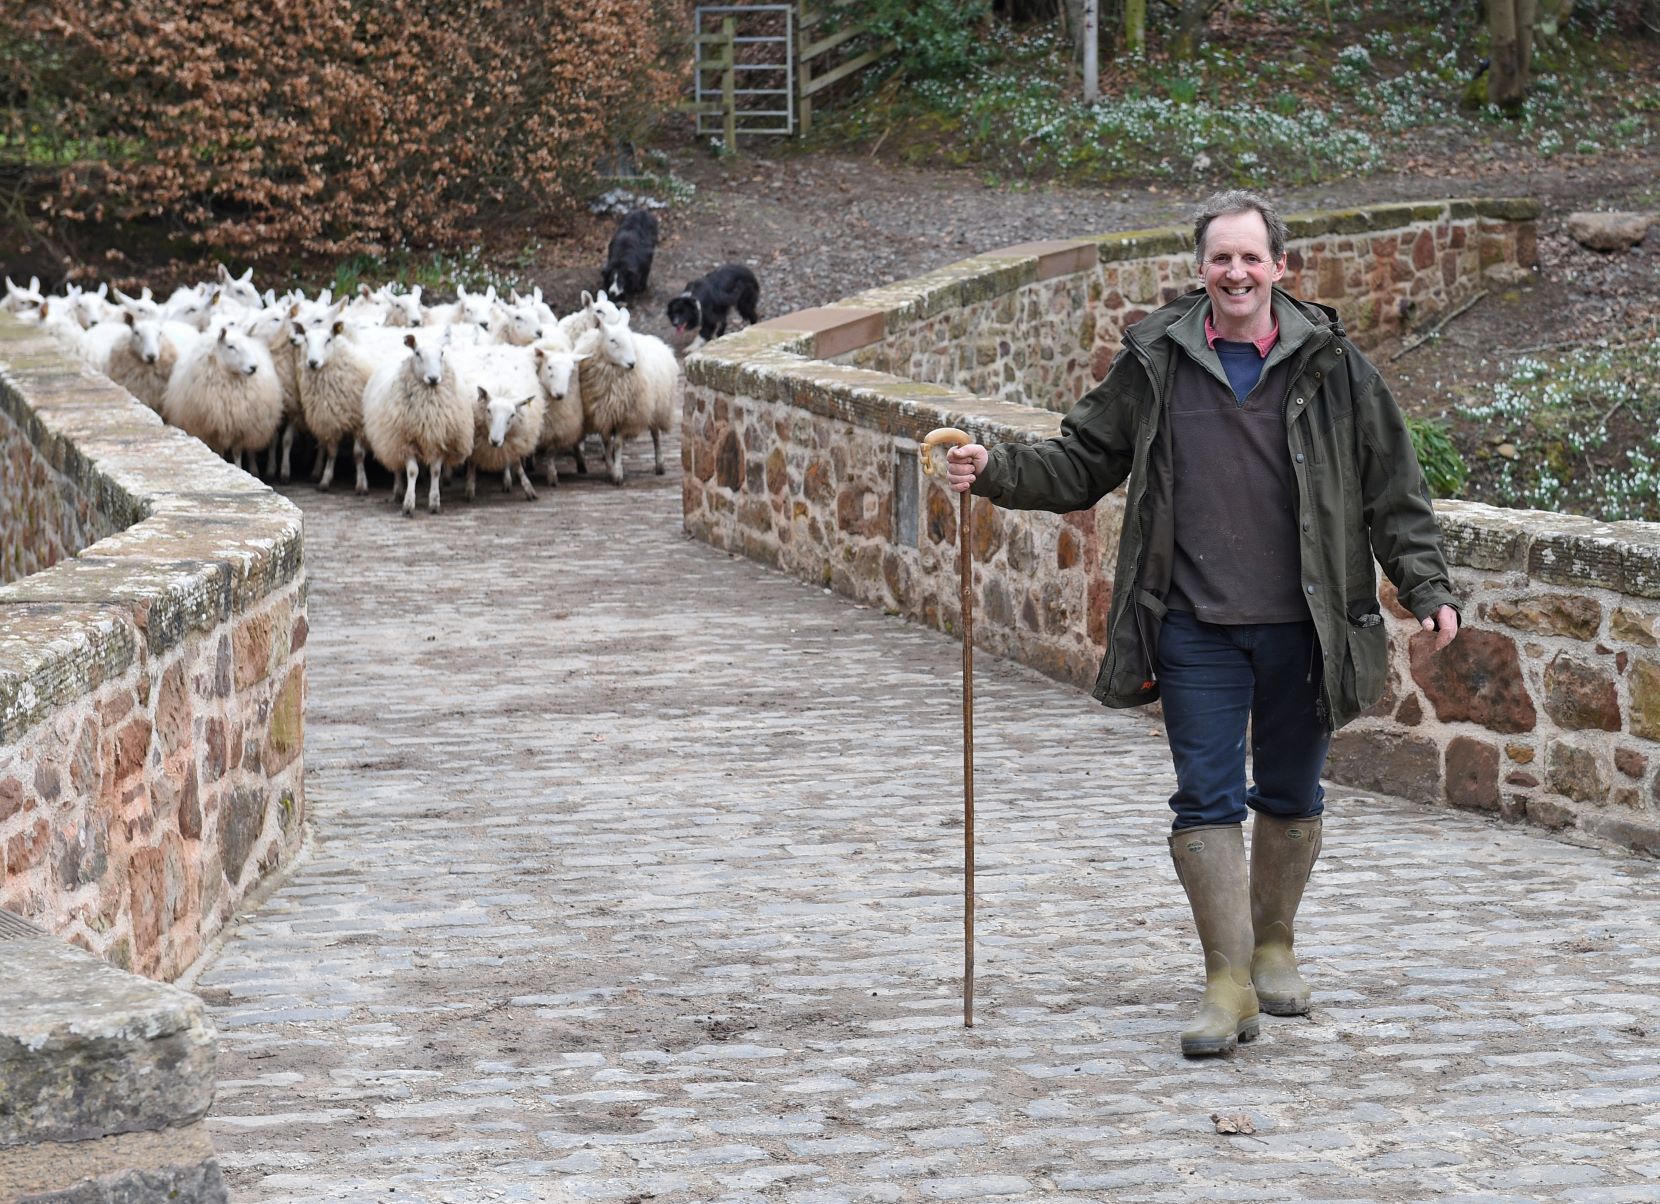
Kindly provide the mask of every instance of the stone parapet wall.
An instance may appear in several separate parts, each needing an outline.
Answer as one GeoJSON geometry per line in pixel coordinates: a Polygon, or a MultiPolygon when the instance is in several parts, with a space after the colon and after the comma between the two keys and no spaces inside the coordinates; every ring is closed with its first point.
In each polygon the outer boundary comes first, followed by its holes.
{"type": "MultiPolygon", "coordinates": [[[[918,469],[917,442],[935,426],[959,426],[984,443],[1043,440],[1059,432],[1059,413],[1022,402],[1026,389],[1053,383],[1068,405],[1109,363],[1099,329],[1122,329],[1132,288],[1151,307],[1191,269],[1182,230],[1043,244],[988,254],[821,309],[786,316],[716,341],[688,360],[683,439],[685,528],[692,535],[888,611],[952,632],[959,629],[956,547],[959,499],[918,469]],[[1118,273],[1115,302],[1102,268],[1118,273]],[[1135,252],[1102,257],[1107,245],[1135,252]]],[[[1392,671],[1386,699],[1335,741],[1330,774],[1341,782],[1571,828],[1660,854],[1660,528],[1506,511],[1456,501],[1439,506],[1468,628],[1446,655],[1428,659],[1409,619],[1392,619],[1392,671]]],[[[1291,218],[1301,288],[1345,314],[1365,342],[1525,271],[1532,261],[1536,204],[1510,200],[1395,206],[1291,218]]],[[[1092,683],[1104,645],[1123,502],[1120,491],[1089,512],[1060,515],[1002,510],[979,498],[972,505],[977,643],[1082,687],[1092,683]]]]}
{"type": "Polygon", "coordinates": [[[253,887],[298,850],[304,811],[303,750],[306,621],[300,514],[295,507],[156,416],[106,379],[78,365],[40,331],[0,316],[0,456],[9,480],[27,481],[31,503],[0,513],[0,542],[24,567],[53,564],[0,587],[0,904],[122,967],[163,980],[187,970],[253,887]]]}
{"type": "MultiPolygon", "coordinates": [[[[872,289],[837,302],[833,308],[881,315],[882,337],[826,358],[915,380],[949,382],[978,395],[1063,411],[1105,374],[1127,327],[1196,285],[1190,230],[1165,229],[1024,244],[982,254],[919,277],[872,289]]],[[[1299,297],[1331,306],[1363,349],[1424,322],[1497,282],[1519,278],[1536,264],[1535,203],[1521,200],[1457,200],[1395,205],[1291,216],[1284,287],[1299,297]]]]}

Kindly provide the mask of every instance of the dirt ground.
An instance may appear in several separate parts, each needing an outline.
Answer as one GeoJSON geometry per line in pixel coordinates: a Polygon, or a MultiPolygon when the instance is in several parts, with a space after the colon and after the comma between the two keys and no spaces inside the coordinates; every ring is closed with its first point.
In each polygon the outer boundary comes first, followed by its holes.
{"type": "MultiPolygon", "coordinates": [[[[980,252],[1029,240],[1180,223],[1208,186],[1178,192],[1159,187],[1104,190],[1054,186],[987,186],[971,170],[920,170],[859,156],[798,155],[761,144],[738,160],[717,160],[690,146],[669,150],[673,172],[697,188],[690,202],[662,212],[663,235],[648,294],[633,304],[636,326],[674,340],[662,309],[686,281],[725,261],[750,263],[762,282],[762,318],[827,303],[872,286],[917,274],[980,252]]],[[[1537,280],[1490,295],[1447,325],[1439,336],[1390,363],[1399,343],[1377,349],[1404,409],[1427,416],[1443,415],[1456,397],[1479,397],[1499,366],[1525,349],[1653,330],[1660,310],[1660,234],[1626,253],[1607,255],[1580,248],[1564,233],[1567,214],[1581,209],[1660,209],[1660,154],[1651,157],[1531,164],[1513,159],[1461,170],[1450,162],[1407,173],[1377,175],[1276,192],[1276,198],[1287,211],[1450,196],[1528,195],[1543,201],[1537,280]]],[[[574,238],[549,248],[540,272],[561,313],[595,284],[614,217],[602,217],[574,238]]]]}

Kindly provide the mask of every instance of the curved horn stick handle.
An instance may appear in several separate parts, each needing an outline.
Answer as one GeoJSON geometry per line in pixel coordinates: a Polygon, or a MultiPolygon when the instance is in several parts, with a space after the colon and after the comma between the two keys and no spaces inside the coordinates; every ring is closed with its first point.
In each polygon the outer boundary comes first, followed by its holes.
{"type": "Polygon", "coordinates": [[[921,441],[919,454],[924,472],[931,476],[941,476],[941,472],[936,471],[933,450],[936,446],[961,446],[973,442],[973,437],[956,427],[941,427],[933,430],[921,441]]]}

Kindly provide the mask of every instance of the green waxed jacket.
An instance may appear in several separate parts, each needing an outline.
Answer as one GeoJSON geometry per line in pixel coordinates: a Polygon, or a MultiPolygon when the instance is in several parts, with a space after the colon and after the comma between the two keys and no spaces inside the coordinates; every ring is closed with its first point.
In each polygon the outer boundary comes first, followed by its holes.
{"type": "MultiPolygon", "coordinates": [[[[1387,671],[1387,640],[1379,609],[1375,563],[1382,563],[1402,602],[1420,620],[1455,602],[1438,528],[1403,417],[1377,370],[1346,338],[1335,312],[1275,289],[1273,303],[1281,334],[1267,364],[1290,359],[1284,421],[1297,491],[1304,593],[1323,654],[1323,713],[1334,731],[1379,699],[1387,671]]],[[[1087,509],[1128,478],[1127,505],[1114,579],[1106,651],[1092,694],[1109,707],[1129,707],[1154,701],[1160,696],[1153,662],[1174,555],[1169,428],[1163,417],[1176,354],[1187,354],[1225,380],[1219,361],[1202,339],[1209,298],[1201,288],[1174,300],[1126,331],[1123,347],[1104,380],[1081,399],[1063,419],[1061,435],[1041,443],[997,445],[971,491],[1004,507],[1065,512],[1087,509]]]]}

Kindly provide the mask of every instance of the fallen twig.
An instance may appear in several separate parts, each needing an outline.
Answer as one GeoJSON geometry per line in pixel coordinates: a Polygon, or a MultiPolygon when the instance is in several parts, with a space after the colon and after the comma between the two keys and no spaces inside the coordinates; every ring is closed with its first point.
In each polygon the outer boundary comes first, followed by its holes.
{"type": "Polygon", "coordinates": [[[1428,329],[1401,348],[1390,357],[1389,362],[1393,363],[1434,337],[1449,323],[1470,309],[1488,294],[1488,290],[1482,289],[1468,300],[1442,317],[1428,329]]]}

